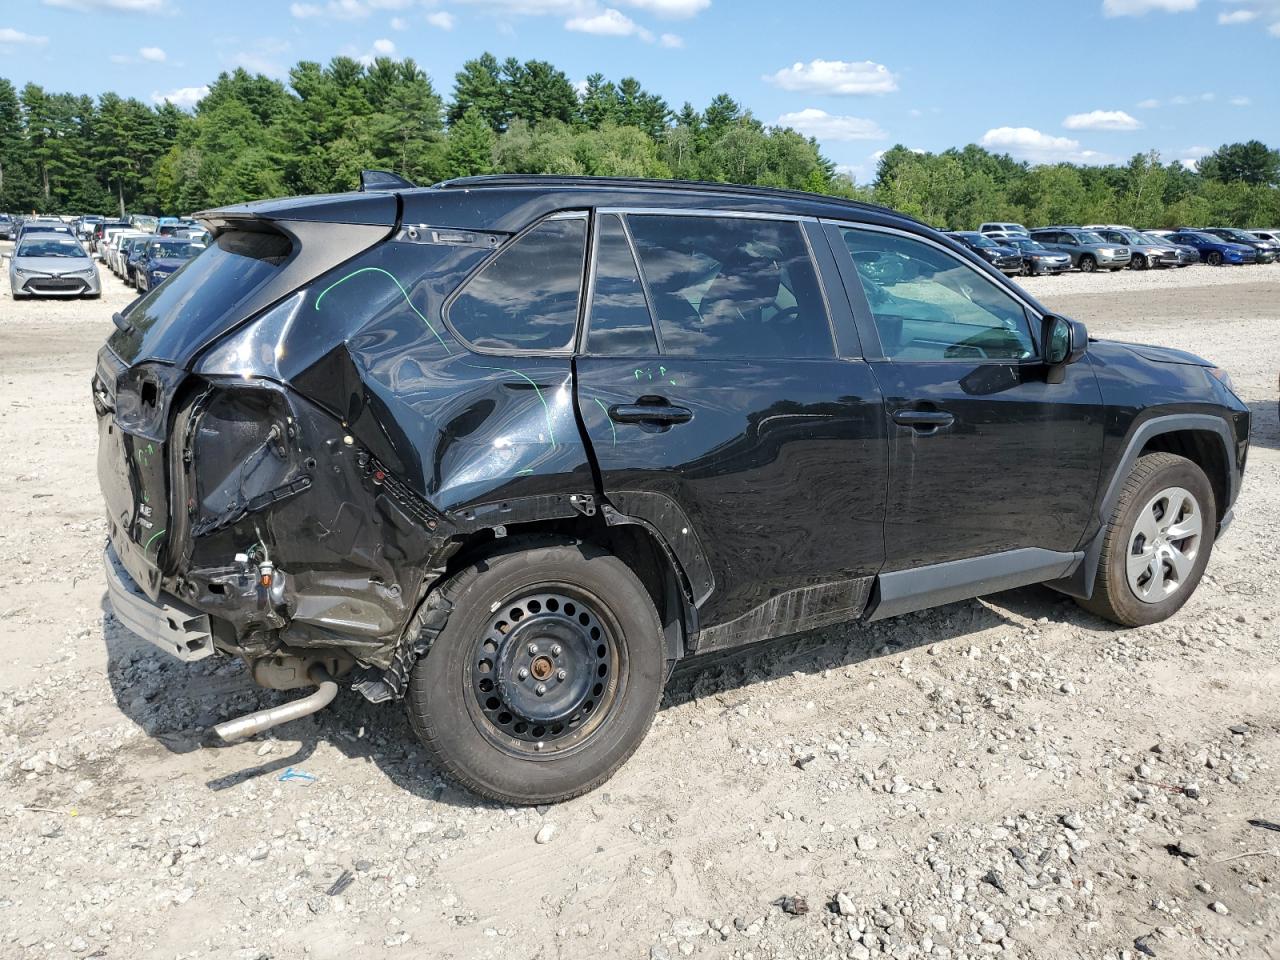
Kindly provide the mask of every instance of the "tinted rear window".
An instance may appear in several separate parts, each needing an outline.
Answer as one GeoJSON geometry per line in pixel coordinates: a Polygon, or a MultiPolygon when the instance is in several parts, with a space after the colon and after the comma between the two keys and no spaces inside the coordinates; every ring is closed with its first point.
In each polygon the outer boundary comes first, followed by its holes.
{"type": "Polygon", "coordinates": [[[207,250],[186,264],[165,283],[155,288],[133,305],[126,313],[131,329],[118,331],[109,339],[109,346],[121,359],[131,363],[145,345],[147,354],[164,357],[179,351],[182,347],[203,340],[222,318],[276,275],[287,262],[292,248],[288,238],[280,234],[242,231],[229,231],[219,236],[207,250]]]}

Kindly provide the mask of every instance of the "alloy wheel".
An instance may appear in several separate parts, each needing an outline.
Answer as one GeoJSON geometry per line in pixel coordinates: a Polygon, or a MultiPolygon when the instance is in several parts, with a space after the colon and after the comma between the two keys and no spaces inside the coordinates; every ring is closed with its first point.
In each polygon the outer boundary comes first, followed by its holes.
{"type": "Polygon", "coordinates": [[[1150,500],[1139,514],[1131,535],[1126,562],[1127,581],[1135,596],[1144,603],[1159,603],[1176,593],[1192,574],[1200,547],[1204,521],[1199,503],[1189,491],[1181,487],[1170,487],[1162,490],[1150,500]]]}

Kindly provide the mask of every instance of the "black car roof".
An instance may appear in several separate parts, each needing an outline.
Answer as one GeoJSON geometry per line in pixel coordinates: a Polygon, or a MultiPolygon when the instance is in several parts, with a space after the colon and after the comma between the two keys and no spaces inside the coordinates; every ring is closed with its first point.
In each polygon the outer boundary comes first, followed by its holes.
{"type": "Polygon", "coordinates": [[[320,221],[391,226],[398,222],[506,232],[515,231],[555,210],[604,206],[642,206],[750,211],[875,222],[918,229],[924,225],[911,217],[874,204],[794,190],[697,181],[542,175],[494,175],[453,179],[429,187],[272,199],[201,212],[195,216],[216,227],[231,220],[256,219],[287,221],[320,221]]]}

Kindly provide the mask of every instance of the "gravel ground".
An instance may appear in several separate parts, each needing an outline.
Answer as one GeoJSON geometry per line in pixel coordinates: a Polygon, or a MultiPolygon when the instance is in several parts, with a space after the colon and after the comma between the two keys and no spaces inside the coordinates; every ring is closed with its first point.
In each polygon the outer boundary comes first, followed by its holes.
{"type": "Polygon", "coordinates": [[[0,584],[0,957],[318,958],[360,956],[484,958],[972,958],[1273,958],[1280,954],[1280,649],[1280,591],[1280,431],[1276,415],[1280,266],[1045,278],[1026,285],[1050,307],[1086,320],[1095,334],[1189,348],[1226,366],[1255,412],[1254,446],[1235,525],[1217,549],[1201,589],[1178,617],[1162,625],[1122,632],[1043,588],[1019,590],[878,624],[842,627],[682,666],[644,746],[603,790],[554,808],[517,810],[478,802],[440,777],[416,748],[401,711],[344,692],[331,710],[245,744],[213,750],[198,746],[205,725],[280,698],[252,687],[235,664],[181,665],[134,639],[106,612],[99,557],[105,531],[94,473],[95,430],[87,387],[94,355],[128,293],[111,277],[101,302],[12,302],[0,280],[0,442],[12,453],[0,469],[0,560],[11,573],[0,584]]]}

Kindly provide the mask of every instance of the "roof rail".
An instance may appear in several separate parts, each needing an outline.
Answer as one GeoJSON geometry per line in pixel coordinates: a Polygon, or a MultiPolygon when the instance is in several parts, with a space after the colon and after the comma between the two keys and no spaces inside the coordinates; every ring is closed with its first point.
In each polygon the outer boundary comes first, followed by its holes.
{"type": "Polygon", "coordinates": [[[813,201],[884,213],[910,220],[915,219],[882,205],[833,196],[797,190],[706,181],[642,178],[558,175],[494,174],[451,179],[435,184],[434,188],[449,189],[476,189],[490,187],[533,186],[596,187],[668,190],[756,197],[813,201]]]}

